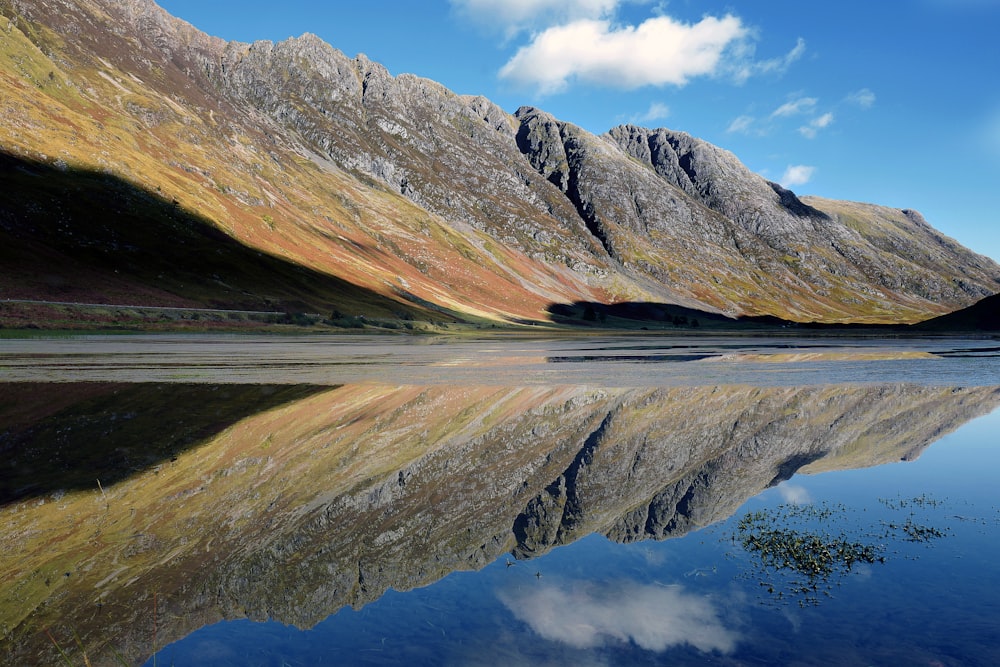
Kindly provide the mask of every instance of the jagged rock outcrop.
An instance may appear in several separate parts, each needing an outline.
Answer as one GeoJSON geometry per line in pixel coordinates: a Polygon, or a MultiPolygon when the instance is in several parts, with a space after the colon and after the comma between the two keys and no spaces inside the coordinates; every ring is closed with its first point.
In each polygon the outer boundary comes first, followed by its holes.
{"type": "Polygon", "coordinates": [[[783,270],[790,270],[797,280],[828,289],[847,284],[857,295],[885,296],[885,291],[898,290],[932,301],[952,300],[962,292],[978,299],[988,294],[968,292],[970,286],[941,280],[942,272],[968,261],[981,268],[987,266],[974,256],[960,261],[955,243],[932,230],[917,212],[818,199],[799,199],[794,193],[749,171],[733,154],[684,133],[663,129],[653,130],[627,125],[614,128],[605,137],[630,155],[653,168],[658,175],[759,238],[784,258],[783,270]],[[914,254],[901,251],[909,239],[924,239],[914,254]],[[861,220],[879,221],[876,225],[859,224],[861,220]]]}
{"type": "Polygon", "coordinates": [[[731,153],[686,134],[663,129],[651,130],[631,125],[623,125],[612,129],[604,137],[636,159],[652,167],[661,178],[748,231],[763,238],[772,248],[787,252],[805,232],[817,231],[819,225],[829,220],[825,214],[801,202],[794,193],[753,173],[731,153]]]}

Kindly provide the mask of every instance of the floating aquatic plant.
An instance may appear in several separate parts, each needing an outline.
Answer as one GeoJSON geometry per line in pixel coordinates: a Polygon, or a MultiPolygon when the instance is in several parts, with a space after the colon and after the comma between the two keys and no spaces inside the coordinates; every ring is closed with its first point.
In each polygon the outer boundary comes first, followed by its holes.
{"type": "Polygon", "coordinates": [[[745,515],[738,523],[736,537],[747,552],[757,557],[762,573],[767,573],[760,584],[780,601],[788,596],[799,597],[800,604],[816,604],[821,594],[829,595],[834,577],[846,574],[858,563],[874,564],[884,562],[884,545],[866,543],[849,537],[845,534],[833,535],[816,527],[787,525],[806,519],[822,522],[828,521],[844,509],[813,505],[791,506],[782,505],[772,510],[759,510],[745,515]]]}
{"type": "Polygon", "coordinates": [[[941,507],[943,501],[925,495],[913,498],[879,499],[880,503],[892,512],[908,512],[905,520],[889,520],[870,527],[849,522],[851,511],[841,504],[780,505],[772,509],[759,510],[745,514],[737,524],[731,539],[752,556],[753,571],[746,574],[758,577],[760,586],[776,601],[797,600],[801,606],[818,604],[821,596],[830,596],[830,591],[859,564],[871,565],[886,563],[887,543],[892,540],[925,543],[946,536],[946,531],[922,522],[917,512],[941,507]]]}

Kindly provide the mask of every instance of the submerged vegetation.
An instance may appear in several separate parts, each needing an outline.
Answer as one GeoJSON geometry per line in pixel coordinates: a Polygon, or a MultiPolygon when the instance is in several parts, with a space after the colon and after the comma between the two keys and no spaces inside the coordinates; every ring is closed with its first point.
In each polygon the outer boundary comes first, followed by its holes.
{"type": "Polygon", "coordinates": [[[884,545],[867,543],[852,538],[846,533],[835,534],[829,531],[827,524],[844,511],[843,506],[783,505],[771,510],[760,510],[744,515],[737,525],[738,543],[754,557],[763,577],[759,585],[778,600],[797,597],[800,605],[819,603],[819,595],[827,595],[839,577],[846,575],[858,563],[872,564],[885,562],[884,545]],[[812,525],[797,526],[801,521],[812,525]]]}
{"type": "Polygon", "coordinates": [[[740,519],[731,540],[751,556],[747,576],[756,576],[762,589],[776,602],[797,601],[800,606],[817,605],[822,597],[830,597],[832,589],[858,565],[884,564],[887,560],[888,543],[895,540],[925,543],[946,536],[946,531],[926,523],[917,514],[919,510],[939,508],[944,502],[925,495],[909,499],[879,499],[880,503],[891,513],[906,511],[908,515],[902,521],[891,518],[880,522],[877,526],[850,525],[851,510],[840,504],[780,505],[774,508],[749,512],[740,519]]]}

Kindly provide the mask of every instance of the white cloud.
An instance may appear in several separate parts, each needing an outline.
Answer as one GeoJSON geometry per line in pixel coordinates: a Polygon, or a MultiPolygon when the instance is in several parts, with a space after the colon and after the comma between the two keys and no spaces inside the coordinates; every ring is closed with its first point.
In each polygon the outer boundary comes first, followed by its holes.
{"type": "Polygon", "coordinates": [[[784,72],[806,52],[806,42],[801,37],[797,39],[796,44],[789,52],[782,57],[758,62],[756,66],[759,71],[763,73],[776,72],[784,72]]]}
{"type": "Polygon", "coordinates": [[[727,653],[735,649],[739,636],[724,626],[715,607],[708,599],[686,593],[678,586],[641,585],[634,582],[618,582],[614,584],[575,583],[561,587],[548,584],[499,593],[500,600],[517,618],[526,623],[543,638],[583,649],[631,641],[648,651],[663,651],[670,647],[687,644],[705,652],[718,651],[727,653]]]}
{"type": "Polygon", "coordinates": [[[772,118],[783,117],[787,117],[801,114],[810,113],[814,110],[818,102],[818,98],[806,97],[802,97],[786,103],[777,108],[771,115],[772,118]]]}
{"type": "Polygon", "coordinates": [[[810,122],[810,126],[821,129],[827,127],[832,123],[834,119],[834,115],[832,112],[828,112],[810,122]]]}
{"type": "Polygon", "coordinates": [[[816,137],[819,130],[828,127],[834,121],[834,115],[831,111],[811,120],[808,125],[800,127],[798,131],[804,136],[811,139],[816,137]]]}
{"type": "Polygon", "coordinates": [[[466,19],[492,30],[503,33],[508,41],[530,33],[529,43],[521,47],[500,71],[500,77],[519,85],[536,88],[541,94],[558,92],[566,88],[572,80],[625,89],[633,89],[644,86],[684,85],[692,78],[702,76],[729,76],[739,84],[756,75],[784,72],[805,53],[805,42],[801,37],[787,54],[767,60],[754,60],[757,35],[736,16],[729,13],[721,18],[705,15],[698,23],[684,23],[665,14],[666,2],[649,0],[449,0],[455,12],[466,19]],[[618,19],[619,11],[624,4],[652,5],[649,18],[636,25],[625,24],[618,19]]]}
{"type": "Polygon", "coordinates": [[[867,109],[872,107],[876,100],[876,96],[869,88],[863,88],[848,95],[846,99],[849,103],[853,104],[863,109],[867,109]]]}
{"type": "Polygon", "coordinates": [[[692,78],[720,73],[725,48],[748,37],[748,31],[737,16],[727,15],[721,18],[706,17],[696,24],[685,24],[666,16],[653,17],[637,26],[617,26],[606,20],[582,19],[547,29],[535,36],[530,44],[521,48],[500,71],[500,76],[516,84],[534,87],[541,93],[553,93],[565,89],[571,79],[622,89],[633,89],[648,85],[684,85],[692,78]]]}
{"type": "MultiPolygon", "coordinates": [[[[771,133],[780,123],[781,119],[804,115],[815,114],[819,99],[808,97],[801,97],[792,100],[780,106],[764,119],[758,119],[748,115],[741,115],[731,121],[726,131],[730,133],[737,133],[746,135],[765,136],[771,133]]],[[[798,132],[804,136],[811,139],[816,137],[819,131],[831,125],[835,119],[834,112],[826,112],[813,118],[798,128],[798,132]]]]}
{"type": "Polygon", "coordinates": [[[785,171],[779,182],[784,187],[789,188],[808,183],[812,178],[816,170],[815,166],[799,165],[790,165],[785,171]]]}

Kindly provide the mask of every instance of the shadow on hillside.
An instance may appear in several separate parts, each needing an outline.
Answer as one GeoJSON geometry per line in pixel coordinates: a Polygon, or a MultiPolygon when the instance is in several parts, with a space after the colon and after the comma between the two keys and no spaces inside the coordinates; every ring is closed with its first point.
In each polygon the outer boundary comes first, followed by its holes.
{"type": "Polygon", "coordinates": [[[655,330],[758,332],[772,332],[783,331],[807,334],[852,335],[862,334],[897,335],[915,334],[923,330],[936,328],[926,325],[942,320],[936,329],[941,330],[950,329],[955,331],[988,329],[987,321],[996,326],[997,316],[991,320],[984,314],[989,308],[972,307],[977,317],[974,325],[968,325],[969,318],[956,313],[956,317],[946,316],[912,325],[894,324],[799,322],[768,315],[731,317],[672,304],[652,302],[625,302],[613,304],[580,301],[569,304],[551,304],[547,310],[553,322],[569,326],[592,328],[655,330]]]}
{"type": "Polygon", "coordinates": [[[328,386],[290,385],[220,385],[198,384],[13,383],[0,385],[0,506],[23,499],[77,490],[99,490],[140,471],[164,464],[241,420],[276,407],[298,401],[332,388],[328,386]]]}
{"type": "Polygon", "coordinates": [[[1000,294],[986,297],[969,307],[913,325],[915,330],[930,332],[1000,332],[1000,294]]]}
{"type": "Polygon", "coordinates": [[[604,328],[654,329],[658,330],[671,329],[688,330],[711,329],[715,330],[724,329],[736,330],[770,328],[768,329],[808,326],[771,316],[744,316],[733,318],[721,314],[689,308],[673,304],[650,302],[624,302],[612,304],[579,301],[571,304],[551,304],[547,310],[552,320],[557,323],[572,326],[604,328]]]}
{"type": "MultiPolygon", "coordinates": [[[[95,171],[56,166],[0,152],[0,295],[13,298],[98,303],[130,303],[134,305],[186,306],[293,313],[311,312],[325,315],[335,310],[351,315],[446,321],[457,319],[454,314],[413,302],[398,302],[329,274],[318,272],[247,246],[223,232],[209,220],[185,210],[182,203],[145,190],[120,178],[95,171]]],[[[268,233],[264,215],[260,233],[268,233]]]]}

